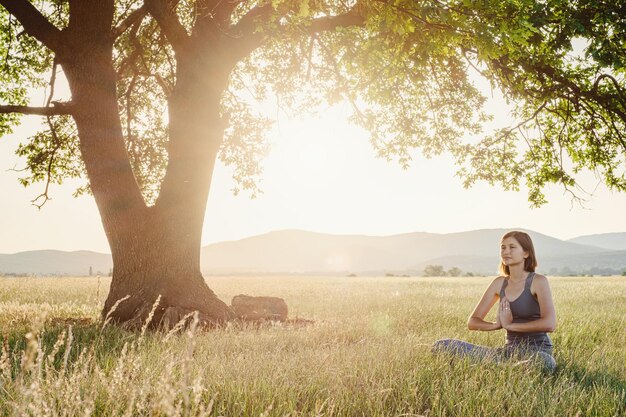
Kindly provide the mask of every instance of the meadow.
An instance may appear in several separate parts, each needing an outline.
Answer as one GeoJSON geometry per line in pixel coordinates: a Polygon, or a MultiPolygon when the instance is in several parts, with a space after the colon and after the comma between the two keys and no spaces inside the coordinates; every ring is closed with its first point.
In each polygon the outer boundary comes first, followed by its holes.
{"type": "Polygon", "coordinates": [[[100,313],[110,281],[104,278],[0,278],[0,415],[15,416],[292,416],[626,416],[626,277],[550,277],[559,323],[552,336],[558,368],[554,374],[544,374],[540,369],[514,364],[480,364],[431,355],[431,345],[436,339],[453,337],[495,347],[503,343],[504,332],[469,332],[464,323],[491,278],[315,277],[276,277],[207,277],[210,287],[227,303],[236,294],[280,296],[288,302],[291,318],[313,319],[313,324],[267,324],[260,326],[233,324],[209,332],[192,328],[176,333],[128,332],[101,322],[100,313]]]}

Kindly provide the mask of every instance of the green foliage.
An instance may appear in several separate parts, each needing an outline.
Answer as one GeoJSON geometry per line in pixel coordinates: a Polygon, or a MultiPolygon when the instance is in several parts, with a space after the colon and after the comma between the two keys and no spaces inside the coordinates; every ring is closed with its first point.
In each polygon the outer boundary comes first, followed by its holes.
{"type": "MultiPolygon", "coordinates": [[[[558,1],[540,3],[532,1],[493,1],[445,3],[434,1],[396,1],[392,2],[362,2],[359,11],[365,17],[365,27],[340,28],[308,37],[306,18],[300,30],[288,30],[256,53],[246,73],[254,85],[276,93],[285,107],[298,111],[297,103],[306,102],[308,110],[321,102],[349,101],[355,110],[352,120],[372,132],[372,142],[380,157],[398,160],[404,167],[410,163],[412,150],[417,147],[428,157],[446,151],[452,153],[460,166],[458,173],[467,187],[479,180],[501,185],[508,190],[518,190],[524,182],[529,190],[529,199],[536,207],[546,202],[542,190],[550,183],[559,184],[574,194],[577,190],[576,174],[588,169],[601,176],[611,189],[626,190],[625,164],[626,144],[623,134],[626,121],[623,69],[624,50],[614,47],[609,58],[600,59],[600,39],[609,39],[617,45],[625,41],[622,19],[618,19],[622,6],[585,2],[574,4],[558,1]],[[515,106],[519,123],[484,136],[479,141],[467,140],[467,135],[480,135],[482,123],[490,118],[480,110],[485,99],[476,89],[470,76],[481,73],[515,106]],[[587,42],[583,57],[577,58],[572,42],[583,43],[587,42]]],[[[319,2],[315,2],[318,14],[330,14],[319,2]]],[[[276,9],[297,2],[272,2],[276,9]]],[[[303,14],[293,12],[302,20],[303,14]]]]}
{"type": "MultiPolygon", "coordinates": [[[[51,54],[33,39],[27,36],[19,36],[23,30],[20,24],[2,8],[0,8],[0,104],[26,105],[28,89],[34,87],[42,87],[44,83],[40,75],[48,69],[51,63],[51,54]]],[[[8,114],[0,114],[0,137],[12,132],[12,128],[20,122],[19,114],[12,113],[8,114]]]]}
{"type": "MultiPolygon", "coordinates": [[[[49,82],[52,71],[57,72],[57,68],[53,66],[54,55],[33,38],[25,34],[24,30],[14,17],[9,15],[4,9],[0,7],[0,55],[3,61],[0,73],[0,104],[27,105],[30,91],[35,88],[44,88],[47,92],[50,87],[49,82]]],[[[72,118],[65,117],[49,117],[44,124],[45,128],[18,146],[16,154],[25,158],[26,162],[23,175],[19,180],[25,187],[37,182],[60,183],[65,179],[84,176],[84,167],[80,157],[78,140],[72,118]]],[[[63,1],[54,1],[42,12],[55,24],[62,28],[67,22],[68,3],[63,1]]],[[[21,117],[16,113],[0,114],[0,137],[11,132],[13,127],[19,123],[21,117]]],[[[48,186],[34,202],[38,205],[44,203],[40,198],[47,198],[48,186]]],[[[87,184],[76,192],[82,193],[89,189],[87,184]]]]}
{"type": "MultiPolygon", "coordinates": [[[[147,202],[151,205],[156,200],[167,164],[167,153],[166,148],[168,140],[167,111],[167,100],[174,87],[176,65],[172,50],[155,21],[151,20],[144,20],[122,34],[117,40],[114,50],[114,63],[118,76],[117,90],[120,117],[129,159],[138,184],[147,202]]],[[[123,10],[129,10],[136,2],[130,1],[123,10]]],[[[121,12],[120,20],[126,16],[121,12]]]]}
{"type": "Polygon", "coordinates": [[[257,180],[262,172],[259,159],[268,152],[268,142],[265,136],[272,122],[254,113],[249,104],[239,98],[234,94],[227,92],[223,100],[222,118],[227,121],[228,127],[225,131],[219,155],[220,160],[226,165],[235,167],[233,177],[237,185],[232,190],[236,195],[242,190],[249,191],[254,198],[260,191],[257,180]]]}
{"type": "MultiPolygon", "coordinates": [[[[258,2],[248,0],[238,3],[216,36],[223,41],[242,35],[229,31],[257,6],[270,10],[256,14],[253,34],[264,40],[232,70],[229,87],[224,91],[221,114],[227,126],[219,157],[234,168],[235,189],[258,193],[257,182],[261,173],[260,162],[268,147],[265,135],[271,123],[253,110],[255,105],[275,99],[288,114],[323,110],[325,105],[347,100],[354,110],[351,120],[370,131],[372,144],[380,157],[397,160],[403,166],[409,166],[416,148],[429,158],[444,152],[453,154],[466,187],[483,180],[516,191],[525,183],[534,206],[545,203],[544,188],[553,182],[575,194],[579,172],[591,169],[612,189],[626,192],[626,107],[625,78],[626,6],[621,2],[596,1],[464,0],[445,2],[438,0],[365,0],[358,2],[327,0],[275,0],[258,2]],[[515,108],[515,123],[493,132],[482,132],[483,123],[491,118],[482,110],[485,99],[472,80],[479,75],[487,78],[515,108]],[[323,19],[340,15],[358,17],[352,24],[311,29],[323,19]]],[[[176,84],[177,58],[169,41],[150,14],[132,24],[115,41],[113,49],[120,115],[130,161],[146,201],[155,201],[167,164],[168,123],[167,103],[176,84]]],[[[25,105],[29,88],[45,86],[54,57],[28,35],[17,36],[23,29],[2,8],[0,58],[5,60],[0,73],[0,102],[25,105]]],[[[213,12],[193,0],[178,1],[175,12],[186,33],[196,40],[207,33],[203,16],[213,12]]],[[[58,28],[66,27],[69,17],[68,1],[41,1],[41,10],[58,28]]],[[[20,154],[34,153],[26,165],[33,175],[23,179],[25,183],[42,180],[43,164],[40,145],[22,145],[20,154]]],[[[56,180],[83,172],[77,153],[53,163],[56,180]]],[[[142,2],[138,0],[116,0],[114,26],[126,19],[142,2]]],[[[0,115],[0,135],[6,134],[19,120],[15,115],[0,115]]],[[[63,149],[77,151],[78,147],[70,144],[63,149]]]]}
{"type": "Polygon", "coordinates": [[[626,96],[624,92],[623,47],[620,52],[612,51],[610,60],[599,59],[598,44],[608,32],[611,42],[625,43],[624,20],[616,17],[617,10],[625,7],[601,2],[581,2],[573,3],[557,1],[539,2],[522,1],[518,2],[486,2],[474,3],[464,13],[483,14],[495,13],[501,18],[478,22],[492,33],[477,38],[475,54],[485,75],[500,88],[516,107],[516,115],[522,120],[519,124],[488,136],[474,146],[468,146],[460,174],[468,187],[478,179],[502,184],[505,189],[519,190],[520,181],[524,179],[529,188],[529,200],[535,205],[542,205],[546,200],[541,190],[549,183],[561,184],[566,190],[574,191],[576,174],[585,169],[597,173],[609,187],[621,191],[626,190],[626,179],[624,169],[626,142],[623,133],[626,121],[626,96]],[[582,47],[582,51],[573,50],[575,40],[582,47]]]}
{"type": "MultiPolygon", "coordinates": [[[[44,182],[60,184],[67,178],[80,178],[85,176],[84,167],[80,158],[79,143],[75,127],[69,115],[58,117],[48,117],[47,122],[48,128],[41,131],[31,138],[29,142],[20,144],[16,152],[20,156],[24,157],[26,161],[26,169],[29,175],[20,179],[21,185],[28,186],[36,182],[44,182]]],[[[77,193],[83,193],[84,189],[79,189],[77,193]]]]}

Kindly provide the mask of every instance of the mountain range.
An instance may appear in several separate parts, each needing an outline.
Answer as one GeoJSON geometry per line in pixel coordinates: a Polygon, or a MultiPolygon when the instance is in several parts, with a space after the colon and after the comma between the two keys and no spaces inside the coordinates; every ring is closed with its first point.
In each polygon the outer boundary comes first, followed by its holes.
{"type": "MultiPolygon", "coordinates": [[[[421,275],[426,265],[440,265],[446,269],[456,267],[465,272],[490,275],[496,274],[499,263],[499,240],[506,229],[484,229],[465,232],[442,234],[419,232],[387,236],[335,235],[296,230],[276,231],[235,241],[215,243],[202,248],[201,263],[204,274],[340,274],[381,275],[388,274],[421,275]]],[[[589,274],[621,274],[626,268],[626,233],[616,233],[582,236],[565,241],[532,231],[526,230],[532,237],[540,264],[539,271],[550,275],[589,274]]],[[[110,272],[112,265],[111,255],[87,251],[66,252],[53,250],[43,250],[0,255],[0,274],[86,275],[90,273],[104,275],[110,272]]]]}

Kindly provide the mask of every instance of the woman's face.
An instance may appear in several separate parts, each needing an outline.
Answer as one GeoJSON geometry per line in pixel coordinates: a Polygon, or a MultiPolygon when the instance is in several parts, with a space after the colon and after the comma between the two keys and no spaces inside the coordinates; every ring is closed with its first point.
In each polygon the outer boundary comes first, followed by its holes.
{"type": "Polygon", "coordinates": [[[503,263],[509,267],[520,263],[524,263],[525,259],[528,255],[528,254],[514,237],[508,237],[501,242],[500,254],[503,263]]]}

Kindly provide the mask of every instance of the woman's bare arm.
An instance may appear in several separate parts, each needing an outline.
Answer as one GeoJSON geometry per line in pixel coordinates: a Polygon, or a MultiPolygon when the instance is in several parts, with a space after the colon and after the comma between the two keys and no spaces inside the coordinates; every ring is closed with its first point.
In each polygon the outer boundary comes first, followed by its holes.
{"type": "Polygon", "coordinates": [[[468,319],[467,325],[470,330],[490,331],[502,328],[502,327],[498,319],[496,322],[490,322],[483,320],[489,311],[498,300],[499,298],[499,290],[502,284],[503,277],[499,277],[494,279],[485,292],[468,319]]]}

